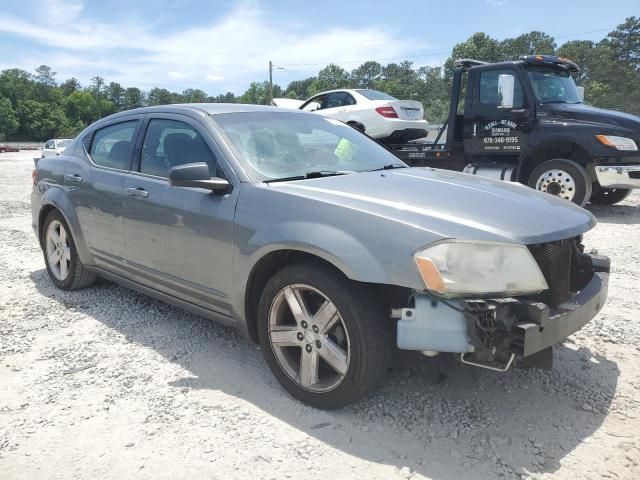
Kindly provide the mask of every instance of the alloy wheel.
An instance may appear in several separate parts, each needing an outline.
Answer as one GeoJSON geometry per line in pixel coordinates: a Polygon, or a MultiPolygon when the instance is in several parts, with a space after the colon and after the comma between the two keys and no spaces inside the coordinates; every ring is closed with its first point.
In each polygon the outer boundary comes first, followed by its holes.
{"type": "Polygon", "coordinates": [[[273,300],[269,312],[269,343],[282,370],[301,387],[312,392],[326,392],[334,389],[342,383],[348,371],[351,353],[349,335],[342,317],[333,302],[316,288],[303,284],[291,284],[280,290],[273,300]]]}
{"type": "Polygon", "coordinates": [[[71,252],[67,232],[61,222],[57,220],[53,220],[49,224],[46,235],[46,257],[51,271],[56,279],[60,281],[64,281],[68,277],[71,259],[71,252]]]}

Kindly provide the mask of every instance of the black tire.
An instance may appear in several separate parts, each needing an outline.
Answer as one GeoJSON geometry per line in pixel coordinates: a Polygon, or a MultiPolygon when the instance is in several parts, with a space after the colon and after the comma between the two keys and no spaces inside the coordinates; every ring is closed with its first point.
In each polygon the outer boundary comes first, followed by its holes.
{"type": "Polygon", "coordinates": [[[534,169],[530,175],[527,184],[531,187],[538,190],[567,199],[583,207],[588,201],[591,196],[592,190],[592,182],[584,167],[574,161],[567,159],[553,159],[544,162],[534,169]]]}
{"type": "MultiPolygon", "coordinates": [[[[261,295],[258,310],[258,331],[260,344],[268,364],[274,375],[281,384],[291,395],[305,403],[320,409],[336,409],[351,403],[366,395],[386,374],[391,362],[392,352],[391,319],[384,314],[385,310],[380,304],[366,289],[351,282],[340,273],[327,266],[317,263],[310,262],[290,265],[277,272],[267,283],[261,295]],[[287,287],[303,284],[312,287],[322,293],[336,307],[346,331],[346,336],[349,342],[349,358],[347,370],[337,386],[326,392],[313,392],[303,387],[299,381],[292,378],[281,365],[272,346],[269,333],[269,315],[276,298],[287,287]]],[[[299,354],[304,355],[302,343],[299,354]]],[[[300,338],[303,344],[307,342],[306,338],[300,338]]],[[[292,328],[299,328],[297,321],[292,328]]]]}
{"type": "Polygon", "coordinates": [[[45,219],[42,232],[42,245],[45,263],[48,274],[55,286],[63,290],[75,290],[85,288],[95,283],[96,275],[85,267],[79,258],[75,244],[69,228],[62,214],[58,210],[54,210],[49,213],[45,219]],[[58,279],[54,273],[53,268],[47,256],[47,233],[50,226],[54,222],[59,222],[61,228],[65,229],[70,256],[67,276],[63,279],[58,279]]]}
{"type": "Polygon", "coordinates": [[[609,188],[604,188],[600,187],[597,191],[593,192],[590,198],[590,202],[593,204],[602,205],[612,205],[620,202],[627,198],[631,193],[631,189],[609,188]]]}
{"type": "Polygon", "coordinates": [[[362,133],[364,133],[366,129],[364,125],[358,122],[354,121],[351,121],[347,122],[347,126],[348,125],[362,133]]]}

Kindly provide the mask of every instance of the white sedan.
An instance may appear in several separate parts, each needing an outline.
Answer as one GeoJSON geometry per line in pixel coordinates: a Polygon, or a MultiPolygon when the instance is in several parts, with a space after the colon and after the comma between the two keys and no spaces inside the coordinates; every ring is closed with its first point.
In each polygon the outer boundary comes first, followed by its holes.
{"type": "Polygon", "coordinates": [[[341,89],[321,93],[303,101],[281,98],[272,100],[274,105],[287,108],[296,108],[307,111],[316,112],[325,116],[342,121],[364,132],[371,137],[391,143],[398,143],[423,137],[427,135],[428,122],[423,119],[424,112],[421,102],[410,100],[399,100],[385,93],[370,89],[341,89]]]}
{"type": "Polygon", "coordinates": [[[42,158],[53,156],[60,155],[72,141],[72,139],[51,139],[46,142],[42,150],[42,158]]]}

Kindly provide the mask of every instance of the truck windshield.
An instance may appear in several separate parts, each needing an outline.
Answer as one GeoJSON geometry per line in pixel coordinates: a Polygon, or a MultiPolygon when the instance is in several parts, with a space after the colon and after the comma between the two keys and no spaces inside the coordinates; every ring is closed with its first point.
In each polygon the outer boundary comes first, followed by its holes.
{"type": "Polygon", "coordinates": [[[527,70],[529,78],[538,101],[544,104],[549,103],[583,103],[574,81],[569,72],[556,69],[540,68],[531,68],[527,70]]]}

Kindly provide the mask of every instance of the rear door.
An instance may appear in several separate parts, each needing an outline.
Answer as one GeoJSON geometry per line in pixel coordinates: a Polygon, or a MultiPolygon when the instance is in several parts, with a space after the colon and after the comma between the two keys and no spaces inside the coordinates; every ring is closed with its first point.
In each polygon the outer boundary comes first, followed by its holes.
{"type": "Polygon", "coordinates": [[[211,176],[220,176],[232,181],[226,165],[221,165],[222,154],[203,126],[195,120],[180,114],[152,114],[147,117],[134,171],[127,176],[124,188],[123,212],[127,262],[130,269],[128,275],[141,283],[181,299],[226,315],[230,313],[232,281],[232,247],[233,221],[238,189],[234,188],[224,195],[217,195],[208,190],[197,188],[175,187],[168,184],[169,168],[187,163],[207,162],[211,176]]]}
{"type": "Polygon", "coordinates": [[[326,95],[325,101],[320,112],[324,115],[338,120],[345,121],[348,119],[351,105],[355,105],[356,102],[352,95],[344,91],[337,92],[332,92],[326,95]]]}
{"type": "Polygon", "coordinates": [[[531,131],[533,127],[533,107],[523,88],[523,80],[519,69],[506,67],[489,68],[485,67],[471,70],[469,82],[473,89],[470,116],[465,110],[465,124],[464,128],[465,152],[469,161],[495,161],[509,163],[515,163],[526,146],[531,131]],[[501,77],[508,77],[513,83],[513,101],[510,107],[502,107],[502,93],[498,87],[501,77]]]}
{"type": "Polygon", "coordinates": [[[132,153],[141,123],[141,115],[134,115],[115,120],[87,133],[82,139],[86,154],[84,159],[73,156],[68,157],[64,180],[72,206],[78,218],[86,244],[94,258],[96,265],[117,273],[121,272],[125,254],[122,220],[122,198],[125,179],[131,166],[132,153]]]}

